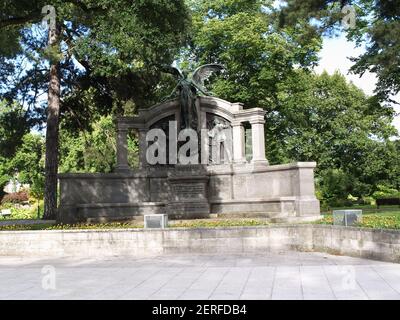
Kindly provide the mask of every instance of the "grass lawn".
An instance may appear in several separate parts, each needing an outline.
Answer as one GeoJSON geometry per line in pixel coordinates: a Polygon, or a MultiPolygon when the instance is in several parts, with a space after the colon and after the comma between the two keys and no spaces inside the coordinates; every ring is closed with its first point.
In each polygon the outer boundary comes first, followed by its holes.
{"type": "Polygon", "coordinates": [[[136,223],[110,223],[88,224],[78,224],[72,225],[64,224],[66,225],[58,224],[56,225],[48,223],[44,223],[42,224],[27,224],[21,225],[23,224],[7,225],[0,225],[0,231],[18,231],[41,230],[78,230],[82,229],[86,230],[95,229],[114,229],[135,228],[140,228],[144,226],[136,223]]]}
{"type": "MultiPolygon", "coordinates": [[[[363,211],[362,222],[357,225],[360,227],[382,229],[400,229],[400,210],[397,206],[397,210],[384,210],[377,212],[379,213],[374,213],[370,211],[363,211]]],[[[323,219],[320,220],[314,223],[321,224],[333,224],[333,218],[332,214],[325,214],[323,219]]],[[[354,210],[354,207],[350,208],[354,210]]]]}
{"type": "MultiPolygon", "coordinates": [[[[35,230],[82,230],[105,229],[118,229],[139,228],[143,228],[143,222],[132,221],[134,222],[117,222],[109,223],[87,224],[83,223],[71,225],[66,224],[64,225],[60,224],[56,225],[43,223],[44,224],[26,225],[0,225],[0,231],[12,231],[35,230]]],[[[198,219],[194,220],[189,220],[169,221],[169,227],[180,228],[205,228],[220,227],[243,226],[260,226],[270,224],[264,219],[198,219]]]]}
{"type": "MultiPolygon", "coordinates": [[[[375,211],[363,210],[363,216],[382,216],[380,217],[387,216],[392,216],[399,217],[400,219],[400,208],[397,207],[389,210],[385,210],[383,209],[376,212],[375,211]]],[[[357,208],[351,207],[353,208],[339,208],[336,210],[343,210],[347,209],[352,210],[359,209],[357,208]]],[[[330,213],[323,213],[324,216],[332,216],[332,215],[331,211],[330,213]]]]}
{"type": "Polygon", "coordinates": [[[381,206],[378,208],[377,206],[365,205],[358,205],[354,205],[349,207],[338,207],[330,208],[329,211],[323,211],[322,214],[331,214],[333,210],[343,210],[347,209],[352,210],[360,209],[363,210],[363,214],[373,213],[378,214],[384,213],[385,214],[391,212],[400,212],[400,207],[398,206],[381,206]]]}
{"type": "MultiPolygon", "coordinates": [[[[31,225],[0,225],[0,231],[44,230],[78,230],[111,229],[143,228],[143,222],[134,221],[130,222],[121,222],[105,223],[89,224],[83,223],[72,225],[64,225],[60,224],[56,225],[47,223],[31,225]]],[[[383,208],[376,213],[376,208],[363,208],[363,220],[358,226],[368,228],[377,228],[400,229],[400,208],[393,206],[385,209],[383,208]]],[[[229,227],[234,226],[261,226],[271,224],[264,219],[248,218],[236,219],[205,219],[170,221],[168,227],[197,228],[229,227]]],[[[313,222],[317,224],[333,224],[332,213],[325,213],[323,219],[313,222]]],[[[355,209],[360,207],[354,206],[348,209],[355,209]]]]}

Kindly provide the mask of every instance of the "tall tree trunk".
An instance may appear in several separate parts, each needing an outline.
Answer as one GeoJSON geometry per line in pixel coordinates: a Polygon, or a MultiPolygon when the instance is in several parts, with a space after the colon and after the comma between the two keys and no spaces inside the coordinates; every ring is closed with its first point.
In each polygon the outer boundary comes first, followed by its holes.
{"type": "MultiPolygon", "coordinates": [[[[57,206],[58,166],[59,127],[60,95],[60,69],[59,62],[51,59],[49,84],[48,93],[47,123],[46,140],[45,180],[44,203],[44,219],[55,219],[57,216],[57,206]]],[[[55,46],[57,43],[59,35],[59,28],[56,26],[49,29],[49,46],[55,46]]]]}

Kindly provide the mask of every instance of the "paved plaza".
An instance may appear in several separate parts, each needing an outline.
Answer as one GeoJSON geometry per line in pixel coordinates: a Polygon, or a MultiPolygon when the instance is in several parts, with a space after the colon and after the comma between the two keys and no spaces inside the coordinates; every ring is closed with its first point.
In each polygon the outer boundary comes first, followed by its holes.
{"type": "Polygon", "coordinates": [[[290,252],[231,255],[194,255],[189,254],[171,255],[144,258],[124,257],[92,258],[50,258],[46,259],[32,258],[0,257],[0,299],[182,299],[342,299],[400,299],[400,264],[396,264],[362,259],[318,253],[290,252]]]}

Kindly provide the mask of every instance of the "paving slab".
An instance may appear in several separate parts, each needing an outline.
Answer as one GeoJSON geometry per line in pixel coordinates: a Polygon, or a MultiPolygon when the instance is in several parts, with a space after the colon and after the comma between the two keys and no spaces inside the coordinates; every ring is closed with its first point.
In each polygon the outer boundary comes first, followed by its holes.
{"type": "Polygon", "coordinates": [[[129,257],[119,256],[103,258],[76,258],[62,257],[58,258],[34,257],[0,257],[0,299],[46,300],[51,299],[79,299],[83,300],[110,299],[119,299],[184,300],[191,299],[210,300],[219,299],[226,300],[235,299],[248,300],[289,299],[294,300],[313,299],[400,299],[400,264],[319,253],[282,251],[242,254],[213,255],[209,254],[180,254],[149,257],[129,257]]]}

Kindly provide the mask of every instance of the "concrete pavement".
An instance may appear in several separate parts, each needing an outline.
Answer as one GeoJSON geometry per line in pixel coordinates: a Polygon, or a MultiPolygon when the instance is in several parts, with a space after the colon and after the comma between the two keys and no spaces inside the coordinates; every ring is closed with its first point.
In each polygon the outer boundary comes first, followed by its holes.
{"type": "Polygon", "coordinates": [[[286,252],[227,255],[196,255],[186,254],[136,258],[132,257],[117,257],[82,259],[74,258],[32,258],[0,257],[0,299],[165,299],[169,300],[180,299],[349,299],[400,299],[400,264],[396,264],[320,253],[286,252]]]}

